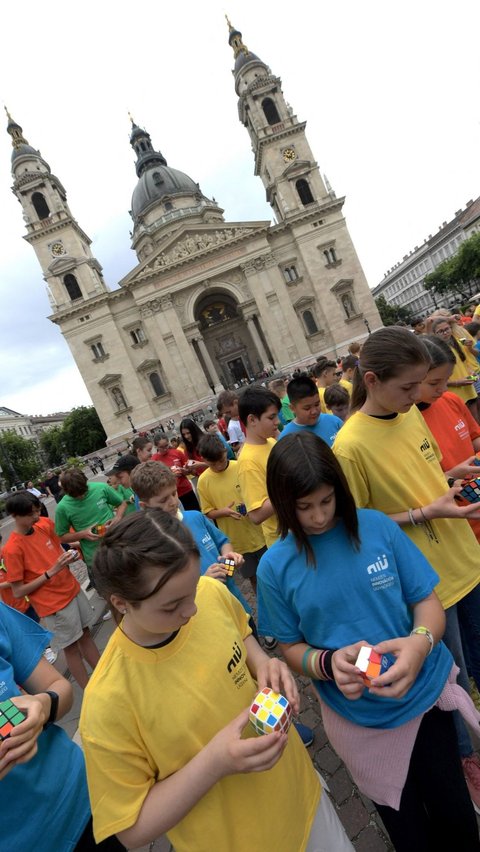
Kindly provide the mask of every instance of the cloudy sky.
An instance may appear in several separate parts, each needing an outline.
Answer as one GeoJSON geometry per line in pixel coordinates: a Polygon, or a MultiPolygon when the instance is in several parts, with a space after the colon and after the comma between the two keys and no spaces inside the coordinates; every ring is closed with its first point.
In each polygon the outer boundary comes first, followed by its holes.
{"type": "MultiPolygon", "coordinates": [[[[170,165],[186,172],[224,207],[226,220],[271,219],[260,178],[254,178],[249,136],[239,122],[224,12],[243,33],[244,42],[282,78],[284,94],[300,120],[307,120],[307,136],[321,168],[338,195],[346,195],[344,214],[371,287],[380,282],[386,270],[480,192],[480,110],[478,101],[480,8],[477,0],[434,1],[334,0],[264,3],[257,0],[166,3],[150,0],[135,5],[124,0],[84,0],[72,3],[23,0],[20,13],[14,3],[1,5],[0,98],[65,186],[73,215],[93,240],[93,252],[104,268],[105,279],[112,287],[136,262],[129,245],[131,193],[135,185],[134,156],[129,144],[128,110],[150,132],[154,146],[161,150],[170,165]]],[[[59,329],[46,319],[50,311],[40,268],[32,248],[22,239],[24,228],[20,205],[11,192],[10,136],[0,131],[0,339],[1,363],[0,404],[27,413],[49,413],[91,401],[59,329]]]]}

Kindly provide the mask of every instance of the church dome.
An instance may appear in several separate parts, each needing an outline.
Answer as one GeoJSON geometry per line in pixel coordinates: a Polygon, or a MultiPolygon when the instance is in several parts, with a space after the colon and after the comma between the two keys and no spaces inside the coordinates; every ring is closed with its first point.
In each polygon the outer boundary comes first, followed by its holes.
{"type": "Polygon", "coordinates": [[[199,186],[186,174],[176,169],[154,162],[142,173],[134,190],[132,197],[131,212],[134,219],[136,218],[152,204],[166,196],[170,197],[174,195],[186,193],[192,195],[200,193],[199,186]]]}
{"type": "Polygon", "coordinates": [[[40,155],[38,150],[34,149],[31,145],[27,144],[20,144],[12,150],[11,160],[12,162],[21,156],[26,156],[24,155],[39,157],[40,155]]]}

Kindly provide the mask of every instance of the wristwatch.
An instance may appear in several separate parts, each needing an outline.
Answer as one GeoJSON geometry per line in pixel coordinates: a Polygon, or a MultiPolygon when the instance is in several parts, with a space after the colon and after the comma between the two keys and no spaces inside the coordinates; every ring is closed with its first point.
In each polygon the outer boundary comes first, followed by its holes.
{"type": "Polygon", "coordinates": [[[426,637],[430,645],[429,650],[427,656],[430,654],[433,649],[434,645],[434,639],[432,634],[430,630],[423,626],[418,626],[411,630],[410,636],[415,635],[422,635],[426,637]]]}
{"type": "Polygon", "coordinates": [[[57,717],[59,700],[59,696],[56,692],[47,690],[44,692],[50,697],[51,703],[49,716],[46,722],[43,727],[43,731],[44,730],[49,727],[55,722],[57,717]]]}

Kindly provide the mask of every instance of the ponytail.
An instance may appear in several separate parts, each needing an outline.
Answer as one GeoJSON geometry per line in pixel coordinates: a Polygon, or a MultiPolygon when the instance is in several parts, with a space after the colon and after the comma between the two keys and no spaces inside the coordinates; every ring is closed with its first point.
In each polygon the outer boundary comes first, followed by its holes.
{"type": "Polygon", "coordinates": [[[367,398],[367,393],[364,381],[364,375],[368,372],[373,372],[381,382],[397,376],[403,369],[424,364],[428,366],[430,362],[429,353],[420,338],[405,328],[395,326],[391,326],[376,331],[369,336],[363,345],[360,356],[359,362],[354,372],[351,402],[351,411],[354,412],[363,406],[367,398]]]}

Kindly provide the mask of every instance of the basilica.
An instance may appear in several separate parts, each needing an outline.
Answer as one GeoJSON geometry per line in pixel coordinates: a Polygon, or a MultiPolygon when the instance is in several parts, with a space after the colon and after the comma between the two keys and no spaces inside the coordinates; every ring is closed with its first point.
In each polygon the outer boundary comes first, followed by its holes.
{"type": "Polygon", "coordinates": [[[101,265],[91,252],[91,240],[69,210],[65,188],[40,154],[24,137],[22,129],[10,116],[7,129],[12,139],[13,191],[22,206],[27,233],[25,237],[36,252],[45,279],[52,312],[49,320],[61,327],[111,444],[130,435],[132,422],[141,430],[178,418],[212,402],[212,395],[254,376],[270,365],[283,372],[312,363],[319,354],[334,357],[345,353],[349,344],[382,325],[342,214],[344,198],[338,198],[320,173],[305,134],[306,123],[299,120],[283,95],[281,81],[260,58],[247,48],[239,31],[229,24],[229,42],[233,50],[235,87],[240,121],[248,132],[253,147],[255,173],[262,179],[275,221],[226,222],[218,202],[205,196],[196,180],[173,167],[153,145],[149,133],[133,121],[130,140],[135,153],[137,181],[131,202],[132,246],[139,262],[112,291],[104,281],[101,265]]]}

